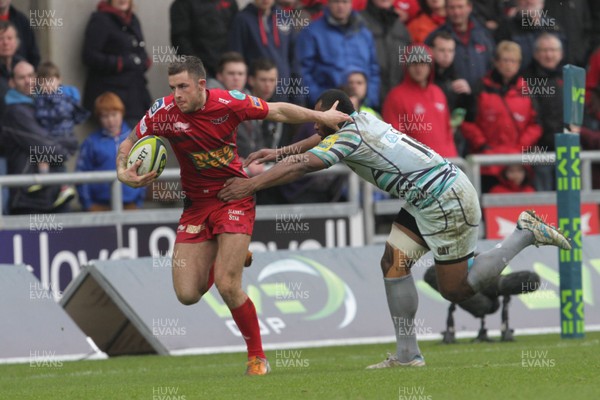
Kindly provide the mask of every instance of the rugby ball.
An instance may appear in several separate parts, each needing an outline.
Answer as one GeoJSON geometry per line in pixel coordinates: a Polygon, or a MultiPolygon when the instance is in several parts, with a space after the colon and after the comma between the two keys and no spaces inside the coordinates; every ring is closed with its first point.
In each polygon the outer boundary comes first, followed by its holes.
{"type": "Polygon", "coordinates": [[[163,140],[159,137],[153,135],[144,137],[136,142],[128,154],[127,167],[130,168],[136,161],[141,160],[142,162],[137,171],[138,175],[143,175],[155,170],[158,177],[165,168],[167,160],[167,149],[163,140]]]}

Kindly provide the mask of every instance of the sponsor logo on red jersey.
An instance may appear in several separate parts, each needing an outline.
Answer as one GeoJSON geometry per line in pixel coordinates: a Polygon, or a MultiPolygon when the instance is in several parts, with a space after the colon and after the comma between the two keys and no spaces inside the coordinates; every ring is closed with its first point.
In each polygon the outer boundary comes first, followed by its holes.
{"type": "Polygon", "coordinates": [[[163,98],[158,98],[152,106],[149,113],[149,117],[153,117],[156,112],[157,112],[165,106],[163,98]]]}
{"type": "Polygon", "coordinates": [[[210,168],[221,168],[230,164],[236,156],[233,149],[230,145],[226,145],[221,148],[209,151],[205,151],[192,153],[190,155],[196,169],[200,170],[210,168]]]}
{"type": "Polygon", "coordinates": [[[254,107],[262,110],[263,108],[262,102],[257,97],[253,96],[249,96],[251,103],[252,106],[254,107]]]}

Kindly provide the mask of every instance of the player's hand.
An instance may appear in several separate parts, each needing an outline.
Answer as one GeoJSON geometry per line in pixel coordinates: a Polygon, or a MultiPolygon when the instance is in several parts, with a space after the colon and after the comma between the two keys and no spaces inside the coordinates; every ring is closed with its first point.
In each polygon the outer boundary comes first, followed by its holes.
{"type": "Polygon", "coordinates": [[[451,82],[451,88],[455,93],[460,94],[471,94],[471,88],[468,82],[464,79],[458,79],[451,82]]]}
{"type": "Polygon", "coordinates": [[[351,121],[352,119],[350,116],[340,111],[337,111],[337,106],[339,103],[339,101],[336,101],[329,110],[322,112],[321,118],[321,122],[325,125],[337,131],[339,128],[338,124],[347,121],[351,121]]]}
{"type": "Polygon", "coordinates": [[[247,172],[250,177],[252,177],[260,174],[264,172],[265,168],[264,164],[260,164],[256,162],[255,163],[251,163],[247,168],[247,172]]]}
{"type": "Polygon", "coordinates": [[[484,23],[489,30],[494,31],[498,28],[499,24],[497,22],[492,20],[489,20],[484,23]]]}
{"type": "Polygon", "coordinates": [[[138,160],[130,167],[126,169],[122,169],[118,171],[118,179],[129,186],[134,188],[138,188],[147,185],[153,181],[157,176],[156,172],[152,171],[146,174],[142,175],[138,175],[137,172],[138,167],[142,164],[141,160],[138,160]]]}
{"type": "Polygon", "coordinates": [[[255,162],[258,164],[262,164],[268,162],[274,162],[277,158],[276,149],[262,149],[252,153],[245,159],[243,163],[243,167],[246,168],[252,163],[255,162]]]}
{"type": "Polygon", "coordinates": [[[225,183],[223,188],[218,192],[217,197],[220,200],[224,202],[241,199],[253,195],[254,191],[253,186],[249,179],[237,178],[229,178],[225,183]]]}

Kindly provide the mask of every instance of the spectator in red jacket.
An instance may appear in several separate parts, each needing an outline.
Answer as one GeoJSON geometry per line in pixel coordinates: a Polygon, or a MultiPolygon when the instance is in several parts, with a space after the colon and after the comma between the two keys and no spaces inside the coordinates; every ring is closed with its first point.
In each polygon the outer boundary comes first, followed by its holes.
{"type": "Polygon", "coordinates": [[[421,10],[417,16],[411,20],[407,27],[411,37],[414,43],[423,43],[428,36],[430,34],[446,22],[446,0],[420,0],[421,10]]]}
{"type": "Polygon", "coordinates": [[[391,90],[384,103],[382,113],[383,119],[399,130],[427,145],[444,157],[457,157],[457,152],[450,123],[450,115],[446,98],[442,90],[434,84],[433,57],[430,49],[424,45],[416,45],[408,47],[405,53],[401,54],[400,62],[406,62],[406,72],[402,83],[391,90]]]}
{"type": "Polygon", "coordinates": [[[502,194],[525,193],[535,192],[535,189],[531,186],[529,177],[530,173],[530,169],[522,164],[513,164],[505,167],[502,171],[499,177],[499,183],[491,188],[490,193],[495,194],[502,194]]]}
{"type": "MultiPolygon", "coordinates": [[[[474,121],[465,121],[461,128],[463,135],[469,143],[472,152],[492,154],[519,153],[528,151],[540,138],[543,131],[536,121],[537,117],[531,98],[527,96],[528,91],[525,81],[518,73],[522,58],[519,44],[508,41],[503,41],[497,45],[494,63],[494,69],[482,80],[482,87],[478,89],[477,104],[477,112],[474,121]]],[[[498,166],[482,168],[482,174],[498,178],[501,170],[498,166]]],[[[484,191],[491,186],[492,181],[483,182],[484,191]]]]}
{"type": "MultiPolygon", "coordinates": [[[[586,77],[586,98],[585,103],[589,113],[590,108],[593,104],[597,103],[597,98],[593,100],[592,96],[594,93],[599,94],[596,92],[600,86],[600,48],[598,48],[591,56],[589,60],[586,77]]],[[[600,120],[600,109],[596,106],[592,114],[595,114],[596,119],[600,120]]],[[[596,130],[600,128],[600,124],[595,124],[592,128],[596,130]]]]}

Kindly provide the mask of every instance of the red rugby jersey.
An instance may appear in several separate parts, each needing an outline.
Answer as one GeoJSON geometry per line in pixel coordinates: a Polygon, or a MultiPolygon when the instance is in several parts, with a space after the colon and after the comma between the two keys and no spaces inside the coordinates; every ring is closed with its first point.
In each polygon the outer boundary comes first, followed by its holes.
{"type": "Polygon", "coordinates": [[[237,153],[236,141],[238,124],[245,120],[264,119],[268,113],[268,105],[262,99],[236,91],[229,91],[218,89],[206,90],[207,98],[204,107],[192,113],[186,114],[181,112],[175,103],[173,95],[158,99],[135,127],[138,138],[150,135],[160,136],[168,139],[179,162],[182,188],[191,200],[216,196],[216,194],[223,186],[224,181],[232,177],[247,177],[237,153]]]}

